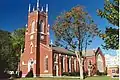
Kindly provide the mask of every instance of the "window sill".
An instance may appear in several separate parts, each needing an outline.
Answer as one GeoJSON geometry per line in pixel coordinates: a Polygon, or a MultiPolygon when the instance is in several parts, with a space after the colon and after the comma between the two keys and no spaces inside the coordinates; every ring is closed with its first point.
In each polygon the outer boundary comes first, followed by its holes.
{"type": "Polygon", "coordinates": [[[46,72],[48,72],[48,70],[43,71],[46,72]]]}

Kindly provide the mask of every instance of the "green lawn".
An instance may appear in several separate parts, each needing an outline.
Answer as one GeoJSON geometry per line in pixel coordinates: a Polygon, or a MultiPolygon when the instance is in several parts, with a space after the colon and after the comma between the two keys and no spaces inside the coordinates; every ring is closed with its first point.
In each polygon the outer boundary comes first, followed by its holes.
{"type": "MultiPolygon", "coordinates": [[[[55,77],[51,78],[26,78],[14,79],[17,80],[81,80],[79,78],[75,78],[65,77],[55,77]]],[[[98,76],[100,77],[97,76],[95,77],[88,77],[85,79],[83,80],[120,80],[117,78],[112,78],[105,76],[98,76]]]]}

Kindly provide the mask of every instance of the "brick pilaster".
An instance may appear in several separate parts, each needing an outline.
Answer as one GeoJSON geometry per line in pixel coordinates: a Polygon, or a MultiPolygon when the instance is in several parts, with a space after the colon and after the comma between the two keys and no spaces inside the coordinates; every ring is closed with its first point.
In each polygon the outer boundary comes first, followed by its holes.
{"type": "Polygon", "coordinates": [[[68,58],[66,54],[65,59],[65,72],[68,72],[68,58]]]}
{"type": "Polygon", "coordinates": [[[79,72],[79,64],[77,59],[76,62],[76,72],[79,72]]]}

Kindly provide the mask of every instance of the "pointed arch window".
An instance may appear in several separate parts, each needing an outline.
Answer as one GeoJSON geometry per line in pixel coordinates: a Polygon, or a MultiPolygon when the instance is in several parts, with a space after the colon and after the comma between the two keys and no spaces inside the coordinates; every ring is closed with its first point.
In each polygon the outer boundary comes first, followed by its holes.
{"type": "Polygon", "coordinates": [[[103,60],[101,55],[99,54],[97,57],[97,67],[99,71],[100,72],[104,72],[104,65],[103,60]]]}
{"type": "Polygon", "coordinates": [[[65,57],[63,55],[63,72],[65,72],[65,57]]]}
{"type": "Polygon", "coordinates": [[[35,25],[35,21],[33,21],[31,27],[31,33],[34,33],[35,25]]]}
{"type": "Polygon", "coordinates": [[[45,70],[47,73],[48,69],[48,56],[45,56],[45,61],[44,59],[45,63],[44,61],[45,65],[45,70]]]}
{"type": "Polygon", "coordinates": [[[76,57],[74,60],[74,69],[76,72],[76,57]]]}
{"type": "Polygon", "coordinates": [[[31,41],[30,48],[30,53],[33,53],[33,43],[31,41]]]}
{"type": "Polygon", "coordinates": [[[40,23],[39,28],[40,30],[39,31],[43,33],[44,33],[44,28],[45,24],[43,20],[41,20],[40,23]]]}
{"type": "Polygon", "coordinates": [[[71,58],[69,58],[69,72],[71,72],[71,58]]]}

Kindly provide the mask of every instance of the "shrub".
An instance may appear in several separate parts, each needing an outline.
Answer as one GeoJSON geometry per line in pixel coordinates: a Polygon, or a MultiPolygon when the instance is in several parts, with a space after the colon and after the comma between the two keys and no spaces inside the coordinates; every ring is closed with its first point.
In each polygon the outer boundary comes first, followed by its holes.
{"type": "Polygon", "coordinates": [[[63,71],[62,76],[70,76],[70,73],[68,72],[64,72],[63,71]]]}
{"type": "Polygon", "coordinates": [[[80,72],[75,72],[76,74],[76,76],[80,76],[80,72]]]}
{"type": "Polygon", "coordinates": [[[107,75],[107,72],[99,72],[99,70],[97,70],[97,75],[102,76],[103,75],[107,75]]]}
{"type": "Polygon", "coordinates": [[[21,79],[22,75],[22,71],[19,72],[19,76],[21,79]]]}
{"type": "Polygon", "coordinates": [[[76,72],[72,72],[71,71],[70,76],[77,76],[77,73],[76,72]]]}
{"type": "Polygon", "coordinates": [[[31,69],[26,76],[27,77],[33,77],[33,70],[31,69]]]}
{"type": "Polygon", "coordinates": [[[89,72],[83,72],[83,76],[86,77],[87,77],[88,73],[89,72]]]}
{"type": "Polygon", "coordinates": [[[119,77],[119,75],[113,75],[113,77],[119,77]]]}
{"type": "Polygon", "coordinates": [[[63,72],[62,75],[65,76],[79,76],[81,74],[78,72],[63,72]]]}

